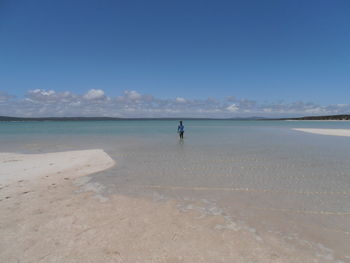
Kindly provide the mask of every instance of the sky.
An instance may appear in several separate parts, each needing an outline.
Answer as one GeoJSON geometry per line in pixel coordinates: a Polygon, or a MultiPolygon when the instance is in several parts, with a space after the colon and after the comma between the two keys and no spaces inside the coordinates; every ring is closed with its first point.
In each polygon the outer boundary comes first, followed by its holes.
{"type": "Polygon", "coordinates": [[[276,0],[206,1],[180,0],[176,1],[158,0],[139,1],[69,0],[52,1],[42,0],[0,0],[0,115],[23,116],[96,116],[137,117],[214,117],[220,118],[257,116],[274,117],[337,114],[350,114],[350,0],[276,0]]]}

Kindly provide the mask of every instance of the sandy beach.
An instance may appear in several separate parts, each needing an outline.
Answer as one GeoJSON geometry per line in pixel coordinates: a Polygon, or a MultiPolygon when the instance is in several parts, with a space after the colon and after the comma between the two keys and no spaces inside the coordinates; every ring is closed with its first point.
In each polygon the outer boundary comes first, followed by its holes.
{"type": "Polygon", "coordinates": [[[0,178],[0,262],[171,262],[332,262],[323,258],[317,258],[303,247],[292,247],[272,235],[261,237],[253,230],[228,221],[221,215],[208,215],[194,210],[180,211],[175,201],[158,202],[150,200],[118,195],[112,195],[102,200],[94,191],[82,191],[82,189],[94,189],[87,187],[88,180],[83,180],[79,177],[107,169],[116,164],[102,149],[42,154],[22,154],[4,153],[0,154],[1,173],[0,178]]]}
{"type": "Polygon", "coordinates": [[[303,128],[294,128],[293,130],[309,133],[323,135],[341,136],[350,137],[350,129],[321,129],[303,128]]]}
{"type": "Polygon", "coordinates": [[[350,101],[349,47],[350,43],[350,1],[260,1],[89,1],[79,0],[44,1],[0,1],[0,209],[0,263],[298,263],[350,263],[350,101]]]}

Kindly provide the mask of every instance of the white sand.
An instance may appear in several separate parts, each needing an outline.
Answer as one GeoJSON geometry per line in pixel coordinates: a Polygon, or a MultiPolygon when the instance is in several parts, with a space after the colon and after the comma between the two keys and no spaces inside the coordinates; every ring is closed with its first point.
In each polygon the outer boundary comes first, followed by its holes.
{"type": "Polygon", "coordinates": [[[350,137],[350,129],[321,129],[303,128],[294,128],[293,130],[309,133],[324,135],[342,136],[350,137]]]}
{"type": "Polygon", "coordinates": [[[74,151],[53,153],[37,154],[0,153],[0,184],[5,184],[21,180],[29,180],[52,174],[70,172],[74,172],[74,176],[78,176],[90,174],[110,168],[114,165],[114,161],[102,150],[97,149],[93,150],[74,151]]]}
{"type": "Polygon", "coordinates": [[[259,234],[241,227],[231,222],[229,224],[222,215],[204,215],[197,211],[182,212],[178,210],[174,201],[161,203],[143,199],[114,195],[104,202],[99,201],[92,192],[78,192],[78,187],[72,183],[72,178],[106,169],[114,165],[114,161],[101,150],[82,151],[32,155],[14,154],[0,154],[1,181],[0,190],[0,262],[12,263],[17,262],[35,263],[48,262],[126,262],[134,263],[161,262],[173,263],[182,262],[204,263],[221,262],[306,262],[333,262],[318,257],[303,248],[291,247],[273,235],[260,238],[259,234]]]}

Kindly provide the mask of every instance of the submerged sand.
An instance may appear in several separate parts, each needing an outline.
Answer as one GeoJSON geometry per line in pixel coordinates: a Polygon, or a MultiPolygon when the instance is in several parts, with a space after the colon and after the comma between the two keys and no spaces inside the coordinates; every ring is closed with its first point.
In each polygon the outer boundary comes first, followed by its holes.
{"type": "Polygon", "coordinates": [[[350,137],[350,129],[322,129],[304,128],[294,128],[293,130],[309,133],[316,134],[325,135],[342,136],[350,137]]]}
{"type": "Polygon", "coordinates": [[[206,215],[192,210],[185,212],[179,210],[175,201],[160,202],[118,195],[114,195],[103,201],[95,196],[94,192],[82,192],[80,187],[73,183],[78,177],[107,169],[114,165],[114,161],[102,150],[89,150],[58,153],[28,155],[7,153],[0,155],[0,262],[169,262],[318,262],[331,262],[330,260],[317,258],[305,250],[287,245],[284,241],[276,238],[272,235],[261,237],[252,230],[240,227],[233,222],[229,222],[221,215],[206,215]]]}

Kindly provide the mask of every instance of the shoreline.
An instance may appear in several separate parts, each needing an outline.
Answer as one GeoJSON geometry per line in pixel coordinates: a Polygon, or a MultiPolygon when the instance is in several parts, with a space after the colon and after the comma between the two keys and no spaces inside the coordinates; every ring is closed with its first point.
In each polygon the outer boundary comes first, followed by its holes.
{"type": "Polygon", "coordinates": [[[85,183],[77,185],[76,180],[82,176],[108,169],[116,163],[102,150],[87,150],[57,153],[37,154],[22,154],[0,153],[0,162],[2,166],[0,193],[0,262],[158,262],[302,262],[331,262],[326,259],[317,257],[305,249],[289,246],[286,242],[271,235],[260,237],[258,233],[248,230],[232,221],[228,222],[223,215],[208,215],[195,210],[179,211],[176,201],[157,202],[143,198],[138,198],[119,195],[112,195],[103,201],[92,191],[81,191],[85,183]]]}

